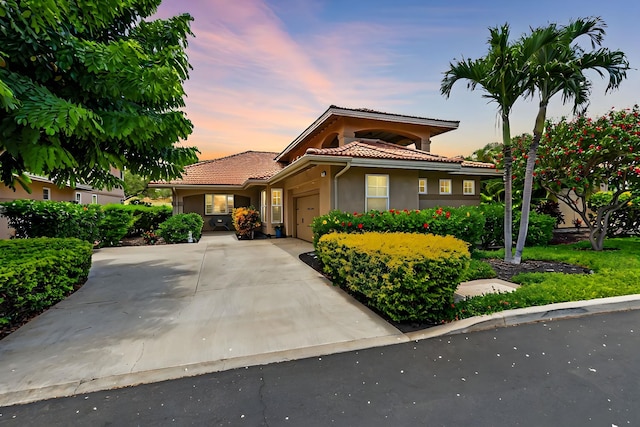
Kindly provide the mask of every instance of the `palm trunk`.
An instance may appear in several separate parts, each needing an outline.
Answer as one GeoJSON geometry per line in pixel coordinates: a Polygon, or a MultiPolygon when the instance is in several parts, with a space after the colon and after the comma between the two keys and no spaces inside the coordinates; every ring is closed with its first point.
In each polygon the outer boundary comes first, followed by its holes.
{"type": "Polygon", "coordinates": [[[504,167],[505,200],[504,221],[504,239],[505,255],[504,260],[507,262],[511,262],[512,258],[512,249],[513,245],[512,232],[513,215],[512,192],[512,155],[510,129],[510,123],[508,114],[502,114],[503,128],[503,145],[504,167]]]}
{"type": "Polygon", "coordinates": [[[546,119],[547,102],[541,100],[534,129],[534,133],[532,142],[529,148],[526,166],[523,195],[521,217],[515,255],[512,261],[515,264],[520,264],[528,232],[528,226],[530,213],[531,199],[533,188],[533,174],[535,167],[537,152],[544,128],[544,124],[546,119]]]}

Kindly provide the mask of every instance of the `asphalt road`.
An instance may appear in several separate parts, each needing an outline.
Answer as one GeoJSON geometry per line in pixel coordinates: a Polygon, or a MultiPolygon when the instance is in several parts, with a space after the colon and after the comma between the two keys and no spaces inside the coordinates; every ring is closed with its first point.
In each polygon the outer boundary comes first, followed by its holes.
{"type": "Polygon", "coordinates": [[[451,336],[283,363],[245,368],[171,381],[46,401],[0,409],[0,426],[162,426],[166,425],[241,426],[615,426],[640,425],[640,310],[545,322],[451,336]]]}

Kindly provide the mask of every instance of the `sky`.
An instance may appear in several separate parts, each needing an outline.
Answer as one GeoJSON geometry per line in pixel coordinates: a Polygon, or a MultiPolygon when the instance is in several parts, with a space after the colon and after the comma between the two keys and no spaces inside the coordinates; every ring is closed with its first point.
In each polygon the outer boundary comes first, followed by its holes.
{"type": "MultiPolygon", "coordinates": [[[[478,59],[487,53],[489,28],[509,23],[513,40],[534,27],[552,23],[565,24],[578,17],[600,16],[607,25],[603,47],[625,52],[632,68],[618,90],[605,94],[607,81],[594,73],[588,74],[594,84],[588,116],[603,115],[612,108],[629,108],[640,101],[640,45],[637,31],[640,3],[636,0],[561,0],[509,1],[445,0],[163,0],[154,18],[165,18],[187,12],[194,18],[187,51],[193,70],[184,86],[187,94],[185,110],[195,129],[184,145],[199,147],[201,160],[216,158],[248,150],[280,152],[331,105],[349,108],[360,108],[429,118],[461,121],[458,129],[432,138],[431,151],[445,156],[467,155],[490,142],[502,140],[496,105],[483,98],[481,89],[469,90],[464,81],[456,83],[449,98],[440,95],[440,83],[451,62],[465,58],[478,59]]],[[[537,99],[518,101],[511,116],[512,136],[532,131],[537,109],[537,99]]],[[[571,104],[563,105],[559,95],[551,101],[547,117],[555,119],[572,114],[571,104]]],[[[591,48],[584,39],[582,46],[591,48]]]]}

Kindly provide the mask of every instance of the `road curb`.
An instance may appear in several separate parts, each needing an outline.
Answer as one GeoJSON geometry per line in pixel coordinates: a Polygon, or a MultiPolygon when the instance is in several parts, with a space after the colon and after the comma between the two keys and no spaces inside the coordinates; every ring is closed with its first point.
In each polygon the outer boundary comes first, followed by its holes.
{"type": "Polygon", "coordinates": [[[625,311],[640,309],[640,294],[628,295],[588,300],[559,303],[516,309],[494,313],[490,315],[475,316],[424,330],[406,333],[407,337],[411,340],[421,340],[446,335],[458,334],[516,325],[562,318],[579,317],[594,314],[610,312],[625,311]]]}

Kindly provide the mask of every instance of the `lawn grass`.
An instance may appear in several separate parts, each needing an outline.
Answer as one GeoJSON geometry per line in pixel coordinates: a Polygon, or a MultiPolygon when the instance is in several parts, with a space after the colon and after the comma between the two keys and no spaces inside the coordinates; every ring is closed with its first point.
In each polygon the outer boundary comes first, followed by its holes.
{"type": "MultiPolygon", "coordinates": [[[[535,260],[563,262],[582,266],[592,270],[594,274],[526,273],[514,276],[513,281],[522,286],[512,293],[492,294],[467,299],[456,304],[450,312],[450,320],[491,313],[508,309],[542,305],[553,303],[635,294],[640,294],[640,237],[611,239],[606,241],[604,252],[593,252],[588,242],[565,245],[526,248],[523,255],[523,260],[535,260]]],[[[474,259],[491,258],[503,258],[504,250],[499,251],[474,251],[474,259]]]]}

